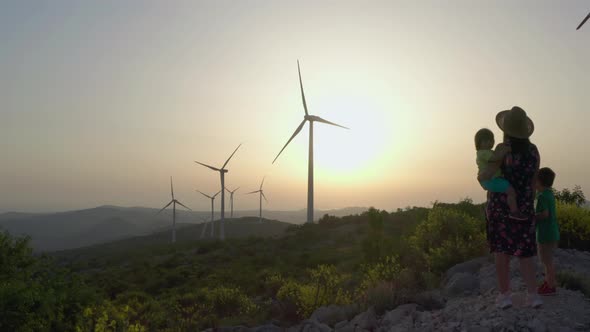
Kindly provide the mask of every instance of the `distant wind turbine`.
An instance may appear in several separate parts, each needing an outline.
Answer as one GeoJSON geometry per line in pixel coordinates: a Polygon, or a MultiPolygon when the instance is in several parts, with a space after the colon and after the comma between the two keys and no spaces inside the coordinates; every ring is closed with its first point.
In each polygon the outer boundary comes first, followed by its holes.
{"type": "Polygon", "coordinates": [[[173,216],[172,221],[173,219],[172,232],[172,243],[176,243],[176,232],[175,228],[176,220],[176,204],[178,204],[186,208],[187,209],[192,211],[191,209],[187,207],[179,201],[175,199],[174,194],[173,188],[172,177],[170,177],[171,193],[172,200],[157,213],[157,215],[159,214],[169,206],[172,204],[173,208],[173,216]]]}
{"type": "Polygon", "coordinates": [[[240,144],[234,151],[226,161],[221,168],[217,168],[197,161],[194,162],[220,173],[220,177],[221,185],[220,189],[221,193],[221,211],[220,234],[220,239],[223,240],[225,239],[224,226],[225,214],[224,216],[225,208],[225,189],[224,191],[225,186],[224,181],[225,183],[224,175],[229,171],[225,167],[236,152],[242,144],[240,144]]]}
{"type": "Polygon", "coordinates": [[[207,226],[207,219],[203,217],[199,217],[199,219],[201,219],[203,227],[201,232],[200,239],[204,239],[205,235],[205,233],[207,226]]]}
{"type": "Polygon", "coordinates": [[[241,187],[239,187],[231,191],[229,189],[225,188],[225,190],[227,190],[230,195],[230,208],[231,206],[230,218],[234,219],[233,218],[233,210],[234,210],[233,206],[234,198],[234,193],[241,187]]]}
{"type": "Polygon", "coordinates": [[[259,188],[259,190],[253,191],[245,194],[250,194],[259,193],[259,223],[262,223],[262,198],[264,198],[264,200],[268,202],[268,201],[263,191],[263,186],[265,178],[264,177],[259,188]]]}
{"type": "Polygon", "coordinates": [[[214,201],[216,197],[220,192],[217,192],[215,195],[211,196],[208,195],[198,190],[196,191],[200,193],[204,196],[210,199],[211,201],[211,236],[213,239],[214,235],[214,201]]]}
{"type": "Polygon", "coordinates": [[[302,129],[306,122],[309,121],[309,140],[308,173],[308,186],[307,209],[307,222],[312,224],[314,217],[314,174],[313,151],[313,122],[319,122],[347,129],[348,128],[326,120],[320,117],[308,113],[302,82],[300,70],[299,61],[297,61],[300,86],[303,105],[305,114],[303,120],[273,161],[273,164],[287,146],[302,129]]]}
{"type": "Polygon", "coordinates": [[[587,22],[589,18],[590,20],[590,13],[588,13],[588,14],[584,19],[579,25],[576,30],[579,30],[586,22],[586,20],[587,22]]]}

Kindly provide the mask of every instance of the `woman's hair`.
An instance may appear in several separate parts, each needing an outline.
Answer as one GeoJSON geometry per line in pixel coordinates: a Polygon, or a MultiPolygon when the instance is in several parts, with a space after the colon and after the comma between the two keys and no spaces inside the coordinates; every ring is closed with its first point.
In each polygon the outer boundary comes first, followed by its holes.
{"type": "Polygon", "coordinates": [[[537,177],[540,183],[545,187],[552,187],[554,182],[555,176],[556,176],[554,171],[547,167],[546,167],[539,169],[538,175],[537,177]]]}
{"type": "Polygon", "coordinates": [[[530,151],[530,147],[531,143],[529,139],[525,138],[526,139],[512,137],[506,134],[504,134],[504,143],[509,143],[511,147],[513,153],[520,154],[528,154],[530,151]]]}
{"type": "Polygon", "coordinates": [[[480,150],[482,143],[487,140],[490,141],[494,142],[494,135],[492,131],[486,128],[485,128],[478,130],[475,136],[475,144],[476,150],[480,150]]]}

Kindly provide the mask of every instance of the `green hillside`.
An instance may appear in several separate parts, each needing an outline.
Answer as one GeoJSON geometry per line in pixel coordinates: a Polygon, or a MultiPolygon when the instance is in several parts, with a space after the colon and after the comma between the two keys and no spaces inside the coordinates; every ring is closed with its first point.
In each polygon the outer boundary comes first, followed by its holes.
{"type": "MultiPolygon", "coordinates": [[[[318,307],[330,304],[354,304],[362,308],[373,307],[380,313],[403,303],[416,300],[415,296],[422,291],[438,287],[442,275],[450,266],[487,253],[484,229],[483,207],[466,200],[455,204],[435,203],[432,208],[410,208],[389,212],[372,209],[361,214],[342,217],[323,216],[317,224],[295,225],[266,220],[260,225],[255,217],[228,221],[226,227],[229,239],[223,242],[215,239],[198,240],[202,225],[188,226],[177,231],[179,240],[175,245],[168,243],[170,235],[168,230],[149,236],[132,238],[86,248],[52,253],[52,259],[32,256],[26,240],[15,239],[0,233],[0,281],[0,330],[21,331],[53,330],[108,331],[195,331],[210,327],[229,325],[258,326],[272,320],[276,324],[287,326],[306,318],[318,307]]],[[[590,211],[571,204],[559,203],[558,210],[563,238],[559,246],[590,250],[590,211]]]]}

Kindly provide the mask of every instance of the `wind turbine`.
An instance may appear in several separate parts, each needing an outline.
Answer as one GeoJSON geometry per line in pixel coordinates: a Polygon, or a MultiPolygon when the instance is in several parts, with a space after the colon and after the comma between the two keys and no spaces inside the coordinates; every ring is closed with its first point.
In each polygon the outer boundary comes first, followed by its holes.
{"type": "Polygon", "coordinates": [[[265,178],[264,177],[259,188],[259,190],[253,191],[246,194],[250,194],[259,193],[259,223],[262,223],[262,198],[264,198],[264,200],[268,202],[268,201],[265,195],[264,194],[263,189],[262,189],[265,178]]]}
{"type": "Polygon", "coordinates": [[[590,13],[588,13],[588,14],[585,18],[579,25],[576,30],[578,30],[585,24],[588,19],[590,19],[590,13]]]}
{"type": "Polygon", "coordinates": [[[299,61],[297,62],[302,101],[305,114],[303,120],[273,161],[273,164],[287,146],[302,129],[306,122],[309,122],[309,140],[308,173],[307,221],[308,223],[312,223],[314,218],[314,176],[313,153],[313,126],[314,122],[319,122],[347,129],[348,128],[326,120],[318,116],[308,114],[308,111],[303,88],[300,70],[299,61]]]}
{"type": "Polygon", "coordinates": [[[157,215],[159,214],[169,206],[172,204],[173,208],[173,212],[172,239],[172,243],[176,243],[176,232],[175,228],[176,216],[176,204],[178,204],[182,206],[191,211],[193,211],[191,209],[187,207],[179,201],[175,199],[174,194],[173,188],[172,177],[170,177],[171,193],[172,200],[160,210],[158,211],[157,215]]]}
{"type": "Polygon", "coordinates": [[[203,227],[200,235],[200,239],[204,239],[205,235],[205,233],[207,226],[207,219],[202,217],[199,217],[199,219],[201,219],[203,227]]]}
{"type": "Polygon", "coordinates": [[[225,214],[224,216],[225,208],[225,196],[224,187],[225,189],[224,180],[224,175],[229,171],[225,167],[236,152],[242,144],[240,144],[234,151],[226,161],[221,168],[217,168],[200,162],[196,161],[195,162],[212,170],[217,171],[220,173],[221,186],[220,190],[221,194],[221,212],[220,235],[220,239],[223,240],[225,239],[224,226],[225,214]]]}
{"type": "Polygon", "coordinates": [[[214,223],[213,225],[214,219],[214,201],[216,197],[220,192],[217,192],[215,195],[211,196],[208,195],[198,190],[196,190],[200,193],[211,200],[211,236],[213,239],[214,233],[214,223]]]}
{"type": "Polygon", "coordinates": [[[227,190],[230,195],[230,205],[231,207],[230,218],[233,219],[233,209],[234,193],[241,187],[239,187],[231,191],[229,189],[225,188],[225,190],[227,190]]]}

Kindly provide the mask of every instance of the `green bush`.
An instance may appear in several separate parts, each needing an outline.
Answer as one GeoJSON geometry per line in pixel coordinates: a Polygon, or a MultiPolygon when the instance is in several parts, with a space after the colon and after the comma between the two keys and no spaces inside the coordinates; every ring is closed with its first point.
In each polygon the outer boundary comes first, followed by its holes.
{"type": "MultiPolygon", "coordinates": [[[[292,280],[285,280],[283,284],[277,292],[277,297],[283,304],[283,309],[296,308],[296,315],[300,318],[308,317],[316,309],[322,306],[333,304],[346,304],[351,302],[351,297],[340,285],[343,279],[334,266],[328,265],[320,265],[315,268],[308,271],[309,279],[307,282],[299,282],[292,280]]],[[[286,317],[294,313],[285,313],[286,317]]]]}
{"type": "Polygon", "coordinates": [[[486,250],[486,242],[483,229],[484,227],[483,222],[467,215],[466,213],[451,208],[435,207],[430,211],[426,220],[418,225],[414,236],[411,237],[410,241],[424,256],[430,271],[441,274],[454,265],[462,262],[485,254],[486,250]]]}
{"type": "Polygon", "coordinates": [[[560,246],[566,248],[572,248],[582,250],[590,250],[590,210],[578,206],[574,204],[569,204],[558,202],[556,214],[561,236],[560,246]]]}
{"type": "Polygon", "coordinates": [[[567,271],[559,271],[556,277],[559,285],[564,288],[576,291],[581,291],[585,296],[590,298],[590,277],[567,271]]]}
{"type": "Polygon", "coordinates": [[[52,261],[45,257],[34,257],[27,238],[13,238],[7,233],[0,233],[0,331],[24,331],[73,330],[81,316],[83,307],[94,300],[93,291],[82,283],[78,278],[68,275],[67,271],[55,267],[52,261]]]}

